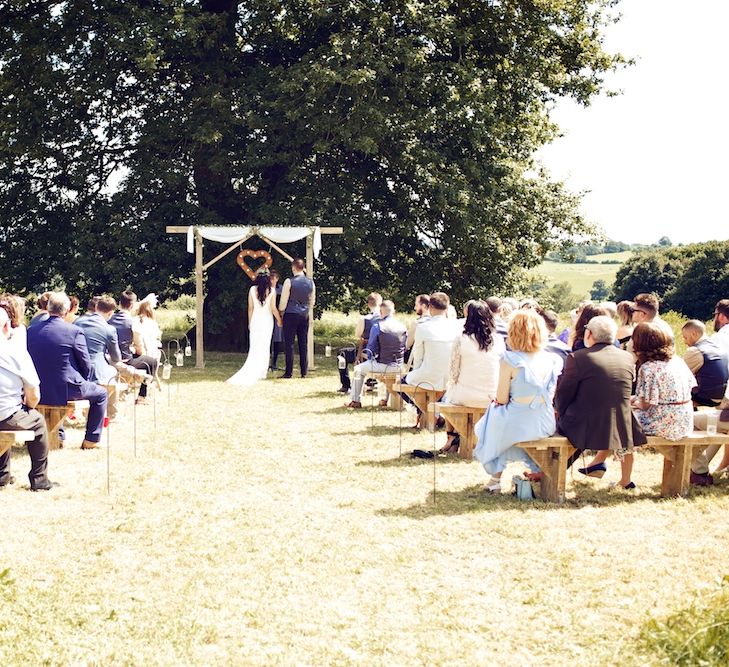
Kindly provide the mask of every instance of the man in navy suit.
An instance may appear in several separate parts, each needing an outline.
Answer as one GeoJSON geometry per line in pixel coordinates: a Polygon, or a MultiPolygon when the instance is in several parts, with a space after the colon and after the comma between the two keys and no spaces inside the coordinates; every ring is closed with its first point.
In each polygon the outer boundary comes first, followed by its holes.
{"type": "Polygon", "coordinates": [[[33,326],[28,332],[28,350],[34,363],[40,379],[41,394],[40,402],[45,405],[65,405],[70,400],[89,400],[90,406],[82,449],[96,449],[100,440],[107,403],[107,394],[105,389],[89,380],[92,370],[85,337],[82,329],[63,320],[70,307],[70,300],[64,292],[55,292],[50,295],[47,309],[49,318],[33,326]]]}

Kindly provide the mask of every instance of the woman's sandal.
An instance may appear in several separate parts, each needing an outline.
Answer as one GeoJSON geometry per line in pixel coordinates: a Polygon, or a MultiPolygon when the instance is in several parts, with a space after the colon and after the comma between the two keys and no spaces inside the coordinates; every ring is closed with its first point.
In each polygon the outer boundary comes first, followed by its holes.
{"type": "Polygon", "coordinates": [[[583,468],[578,468],[578,472],[584,475],[597,478],[602,478],[606,472],[607,469],[605,463],[599,463],[583,468]]]}
{"type": "Polygon", "coordinates": [[[458,433],[454,431],[447,431],[447,435],[451,438],[450,442],[447,442],[445,446],[438,450],[438,454],[444,454],[455,453],[458,451],[460,442],[460,437],[458,433]]]}

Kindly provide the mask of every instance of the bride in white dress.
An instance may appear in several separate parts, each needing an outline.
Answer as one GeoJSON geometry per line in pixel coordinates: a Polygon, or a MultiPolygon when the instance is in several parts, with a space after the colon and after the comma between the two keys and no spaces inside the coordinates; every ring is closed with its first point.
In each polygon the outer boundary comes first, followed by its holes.
{"type": "Polygon", "coordinates": [[[249,352],[243,367],[226,382],[241,386],[251,386],[261,379],[266,379],[269,362],[270,345],[272,336],[274,319],[281,327],[281,318],[275,305],[275,291],[272,287],[270,274],[267,268],[259,271],[255,281],[248,294],[249,352]]]}

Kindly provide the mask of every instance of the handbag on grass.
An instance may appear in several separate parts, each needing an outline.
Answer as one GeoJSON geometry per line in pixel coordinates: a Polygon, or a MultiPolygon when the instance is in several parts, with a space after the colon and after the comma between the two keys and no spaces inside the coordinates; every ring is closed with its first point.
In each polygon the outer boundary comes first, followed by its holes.
{"type": "Polygon", "coordinates": [[[518,500],[525,501],[530,501],[535,499],[532,482],[519,475],[513,477],[514,487],[514,494],[518,500]]]}

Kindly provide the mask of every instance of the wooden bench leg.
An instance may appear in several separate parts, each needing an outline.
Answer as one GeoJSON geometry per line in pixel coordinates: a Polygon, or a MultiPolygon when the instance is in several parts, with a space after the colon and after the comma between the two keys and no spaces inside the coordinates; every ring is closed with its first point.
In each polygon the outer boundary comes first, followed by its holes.
{"type": "Polygon", "coordinates": [[[526,450],[528,455],[532,458],[542,471],[543,476],[540,485],[540,497],[547,502],[563,503],[565,499],[566,477],[566,464],[572,449],[572,446],[551,446],[541,450],[526,450]]]}
{"type": "Polygon", "coordinates": [[[692,455],[689,446],[682,446],[676,445],[670,448],[658,448],[664,456],[664,463],[661,490],[662,497],[685,496],[688,492],[690,481],[690,470],[692,455]],[[670,456],[667,455],[670,450],[670,456]]]}

